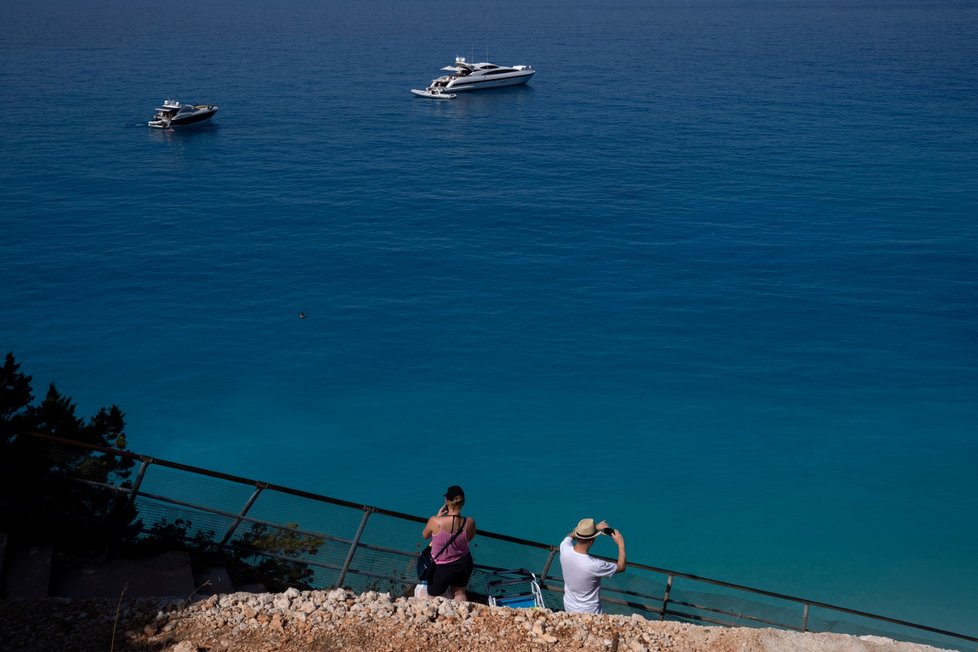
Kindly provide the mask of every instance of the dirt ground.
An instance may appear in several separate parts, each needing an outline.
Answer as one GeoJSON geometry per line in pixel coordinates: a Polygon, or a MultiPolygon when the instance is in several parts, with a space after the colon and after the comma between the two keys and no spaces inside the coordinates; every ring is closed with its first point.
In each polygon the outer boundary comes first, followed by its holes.
{"type": "Polygon", "coordinates": [[[933,652],[934,648],[876,637],[791,632],[771,629],[708,627],[680,623],[651,621],[638,616],[585,615],[539,610],[497,608],[438,599],[396,598],[372,592],[358,595],[342,590],[301,592],[291,589],[283,594],[223,594],[196,601],[137,600],[121,602],[112,600],[69,601],[58,599],[0,602],[0,649],[21,652],[127,651],[150,652],[326,652],[352,650],[375,652],[449,650],[485,652],[509,651],[628,652],[675,651],[933,652]]]}

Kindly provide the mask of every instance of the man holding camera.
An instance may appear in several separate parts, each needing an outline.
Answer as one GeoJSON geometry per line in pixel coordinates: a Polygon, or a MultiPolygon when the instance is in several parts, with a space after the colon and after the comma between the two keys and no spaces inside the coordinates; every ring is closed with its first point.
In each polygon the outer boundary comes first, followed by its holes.
{"type": "Polygon", "coordinates": [[[586,518],[580,521],[575,529],[566,536],[560,545],[560,560],[564,581],[564,607],[566,612],[601,614],[600,591],[601,578],[624,572],[626,568],[626,556],[624,542],[621,533],[611,528],[603,521],[595,525],[594,519],[586,518]],[[589,551],[599,534],[610,535],[618,547],[617,563],[613,563],[590,556],[589,551]]]}

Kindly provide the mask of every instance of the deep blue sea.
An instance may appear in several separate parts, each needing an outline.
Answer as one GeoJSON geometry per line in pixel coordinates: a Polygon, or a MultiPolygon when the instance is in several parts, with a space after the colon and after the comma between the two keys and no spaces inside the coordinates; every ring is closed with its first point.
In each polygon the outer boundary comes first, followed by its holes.
{"type": "Polygon", "coordinates": [[[139,452],[415,514],[431,514],[449,483],[466,487],[470,512],[484,529],[555,543],[583,516],[602,517],[621,530],[636,561],[976,634],[978,621],[978,3],[974,0],[494,0],[474,5],[447,1],[179,0],[151,5],[123,0],[3,1],[0,49],[0,348],[14,352],[42,396],[49,381],[77,401],[84,416],[115,402],[126,412],[130,447],[139,452]],[[536,68],[530,85],[435,102],[411,96],[458,56],[536,68]],[[145,125],[163,98],[221,105],[213,122],[193,131],[160,132],[145,125]]]}

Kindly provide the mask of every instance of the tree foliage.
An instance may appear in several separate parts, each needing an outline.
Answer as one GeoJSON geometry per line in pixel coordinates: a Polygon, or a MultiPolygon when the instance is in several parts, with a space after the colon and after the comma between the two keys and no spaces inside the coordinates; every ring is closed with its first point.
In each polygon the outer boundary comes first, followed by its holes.
{"type": "Polygon", "coordinates": [[[137,529],[135,509],[129,504],[128,495],[110,489],[128,484],[133,465],[132,461],[114,454],[56,445],[29,435],[38,432],[94,446],[125,449],[126,445],[124,413],[116,406],[104,407],[88,419],[77,416],[77,405],[51,383],[42,401],[35,402],[31,376],[24,374],[12,353],[7,353],[0,374],[0,523],[23,539],[51,542],[70,541],[76,549],[82,546],[99,547],[134,534],[137,529]],[[67,475],[86,479],[86,484],[68,481],[67,475]]]}

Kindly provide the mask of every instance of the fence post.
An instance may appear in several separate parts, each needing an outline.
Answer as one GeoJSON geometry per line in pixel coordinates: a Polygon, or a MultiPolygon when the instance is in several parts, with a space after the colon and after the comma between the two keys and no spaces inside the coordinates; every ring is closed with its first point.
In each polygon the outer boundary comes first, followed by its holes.
{"type": "Polygon", "coordinates": [[[344,563],[337,580],[336,587],[341,589],[344,582],[356,550],[370,514],[375,510],[369,506],[363,506],[364,513],[359,525],[344,563]]]}
{"type": "Polygon", "coordinates": [[[670,574],[668,576],[664,594],[660,611],[660,620],[665,620],[665,618],[667,607],[673,582],[674,576],[670,574]]]}
{"type": "Polygon", "coordinates": [[[541,588],[544,586],[553,560],[558,549],[551,545],[549,555],[545,563],[542,573],[540,577],[540,582],[541,588]]]}
{"type": "Polygon", "coordinates": [[[148,466],[155,461],[153,458],[145,456],[141,458],[141,465],[137,474],[137,476],[133,486],[130,490],[128,505],[130,507],[134,504],[136,496],[143,480],[148,466]]]}
{"type": "Polygon", "coordinates": [[[258,482],[255,490],[249,498],[239,514],[222,539],[219,545],[223,546],[228,542],[235,531],[258,497],[261,492],[268,487],[268,483],[258,482]]]}
{"type": "Polygon", "coordinates": [[[801,631],[804,632],[808,631],[809,610],[810,606],[808,603],[804,603],[802,622],[801,631]]]}

